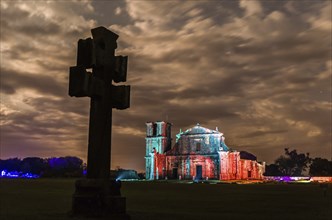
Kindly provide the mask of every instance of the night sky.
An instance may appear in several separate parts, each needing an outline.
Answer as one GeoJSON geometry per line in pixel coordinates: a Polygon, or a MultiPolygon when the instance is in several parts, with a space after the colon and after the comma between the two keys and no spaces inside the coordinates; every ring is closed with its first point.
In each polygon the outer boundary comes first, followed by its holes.
{"type": "Polygon", "coordinates": [[[99,26],[105,26],[119,35],[117,55],[129,55],[127,84],[131,85],[131,108],[123,111],[113,110],[112,165],[144,171],[145,137],[145,121],[166,120],[173,123],[172,135],[178,133],[179,129],[185,130],[199,123],[203,126],[212,129],[219,128],[226,138],[225,142],[232,149],[249,151],[257,156],[258,160],[270,163],[284,152],[285,146],[303,152],[309,152],[311,156],[331,159],[331,9],[331,1],[310,0],[226,1],[95,1],[88,0],[76,1],[1,1],[1,159],[33,156],[46,157],[71,155],[80,157],[86,161],[89,107],[90,98],[72,98],[68,96],[68,85],[69,67],[76,65],[77,39],[91,37],[90,29],[99,26]]]}

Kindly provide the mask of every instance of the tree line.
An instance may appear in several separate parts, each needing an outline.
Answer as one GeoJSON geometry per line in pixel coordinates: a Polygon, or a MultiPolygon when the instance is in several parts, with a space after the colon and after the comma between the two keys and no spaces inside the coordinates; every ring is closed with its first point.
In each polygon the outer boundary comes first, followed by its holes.
{"type": "Polygon", "coordinates": [[[306,170],[310,176],[332,176],[332,162],[326,159],[320,158],[310,158],[309,153],[303,154],[305,153],[298,153],[297,150],[291,150],[288,148],[284,148],[284,154],[278,157],[273,164],[266,165],[264,176],[301,176],[305,175],[306,170]]]}
{"type": "Polygon", "coordinates": [[[83,171],[84,167],[83,160],[77,157],[69,156],[64,157],[53,157],[44,159],[37,157],[28,157],[23,159],[17,158],[12,158],[4,160],[0,159],[0,172],[6,172],[27,173],[37,175],[41,177],[83,177],[83,171]]]}
{"type": "MultiPolygon", "coordinates": [[[[83,164],[83,160],[77,157],[71,156],[64,157],[53,157],[44,159],[37,157],[28,157],[23,159],[17,158],[12,158],[4,160],[0,159],[0,171],[23,173],[28,173],[40,176],[41,177],[82,177],[85,168],[85,164],[83,164]]],[[[278,157],[275,162],[266,166],[264,176],[302,176],[307,174],[306,170],[310,176],[332,176],[332,161],[321,158],[310,158],[309,153],[298,153],[297,150],[289,150],[289,148],[285,148],[285,154],[278,157]]]]}

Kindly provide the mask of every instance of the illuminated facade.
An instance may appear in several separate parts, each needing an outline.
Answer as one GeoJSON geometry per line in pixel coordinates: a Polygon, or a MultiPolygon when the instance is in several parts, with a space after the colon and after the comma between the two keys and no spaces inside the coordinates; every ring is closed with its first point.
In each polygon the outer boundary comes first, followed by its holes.
{"type": "Polygon", "coordinates": [[[162,121],[160,122],[150,122],[146,123],[147,127],[146,146],[146,179],[152,180],[156,179],[205,179],[234,180],[249,179],[262,179],[265,167],[265,164],[258,163],[255,156],[245,151],[232,151],[225,145],[223,133],[219,132],[218,129],[212,130],[202,127],[198,124],[184,132],[180,131],[176,136],[176,143],[172,148],[171,143],[171,124],[167,122],[162,121]]]}

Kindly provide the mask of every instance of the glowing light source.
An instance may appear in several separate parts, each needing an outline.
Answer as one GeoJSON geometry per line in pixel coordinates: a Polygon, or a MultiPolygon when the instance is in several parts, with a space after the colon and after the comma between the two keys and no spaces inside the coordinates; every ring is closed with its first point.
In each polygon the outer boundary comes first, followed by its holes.
{"type": "Polygon", "coordinates": [[[263,178],[266,180],[271,181],[288,182],[302,182],[311,181],[311,177],[304,177],[288,176],[267,176],[263,178]]]}
{"type": "Polygon", "coordinates": [[[18,171],[7,172],[6,170],[2,170],[1,172],[1,176],[0,177],[3,178],[30,178],[28,179],[35,178],[39,178],[39,175],[29,173],[17,172],[18,171]]]}

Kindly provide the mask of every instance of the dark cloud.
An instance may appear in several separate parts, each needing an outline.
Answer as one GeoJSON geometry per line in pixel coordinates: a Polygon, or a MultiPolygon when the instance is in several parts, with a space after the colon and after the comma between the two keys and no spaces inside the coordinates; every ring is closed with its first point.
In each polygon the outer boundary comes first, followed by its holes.
{"type": "Polygon", "coordinates": [[[96,1],[92,1],[92,7],[93,5],[95,11],[98,11],[98,13],[88,16],[89,18],[98,20],[99,25],[103,26],[107,26],[110,24],[115,24],[123,26],[133,24],[134,20],[129,16],[126,10],[126,1],[112,1],[106,4],[100,4],[100,2],[96,1]]]}
{"type": "Polygon", "coordinates": [[[29,74],[17,72],[4,68],[2,68],[2,72],[1,74],[6,80],[1,81],[1,88],[4,88],[4,92],[11,93],[14,91],[21,89],[30,89],[37,90],[39,94],[48,95],[54,95],[58,96],[59,94],[63,94],[66,89],[67,85],[62,85],[55,80],[52,76],[41,74],[35,73],[37,74],[29,74]]]}
{"type": "Polygon", "coordinates": [[[242,136],[238,136],[241,138],[253,138],[257,136],[261,136],[269,134],[282,134],[288,132],[288,130],[275,130],[273,131],[256,131],[246,134],[242,136]]]}
{"type": "Polygon", "coordinates": [[[27,35],[31,37],[34,37],[42,35],[53,35],[58,34],[60,30],[60,26],[58,24],[50,22],[41,23],[40,21],[37,17],[36,20],[39,20],[39,22],[35,24],[26,25],[26,24],[22,26],[18,26],[16,29],[21,31],[25,33],[27,35]]]}
{"type": "Polygon", "coordinates": [[[310,152],[312,156],[326,157],[330,152],[331,72],[331,1],[281,1],[189,1],[184,3],[179,1],[114,1],[110,2],[100,1],[33,2],[29,4],[1,1],[1,113],[3,117],[1,128],[1,157],[20,156],[48,156],[75,155],[86,159],[88,130],[89,98],[72,98],[68,96],[68,68],[76,63],[77,39],[91,37],[90,28],[103,25],[120,35],[116,55],[129,55],[128,82],[131,86],[131,108],[124,111],[113,110],[112,165],[143,170],[145,149],[145,121],[167,120],[173,123],[173,137],[180,128],[184,130],[198,123],[213,130],[217,126],[225,135],[227,144],[234,149],[250,151],[260,159],[270,162],[283,153],[284,147],[293,147],[302,152],[310,152]]]}

